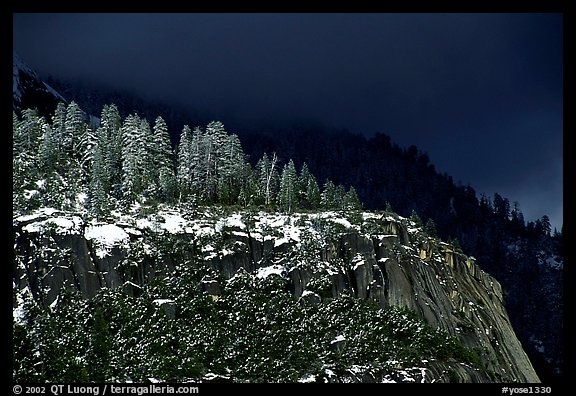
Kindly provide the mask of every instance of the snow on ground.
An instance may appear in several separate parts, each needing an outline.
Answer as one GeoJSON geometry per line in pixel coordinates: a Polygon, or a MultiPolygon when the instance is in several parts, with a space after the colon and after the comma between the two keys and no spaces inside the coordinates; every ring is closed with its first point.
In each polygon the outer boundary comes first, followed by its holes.
{"type": "Polygon", "coordinates": [[[99,258],[103,258],[110,254],[110,250],[115,246],[127,244],[129,243],[129,236],[123,228],[113,224],[99,224],[88,226],[85,231],[85,238],[93,241],[96,249],[96,254],[99,258]]]}
{"type": "Polygon", "coordinates": [[[54,215],[52,214],[59,212],[57,209],[51,208],[39,208],[32,213],[28,215],[23,215],[16,218],[16,222],[28,222],[42,217],[54,215]]]}
{"type": "Polygon", "coordinates": [[[246,225],[243,223],[241,215],[236,213],[226,218],[220,220],[216,223],[215,228],[216,232],[220,232],[226,227],[231,227],[243,229],[246,229],[246,225]]]}
{"type": "Polygon", "coordinates": [[[265,278],[272,274],[276,274],[282,276],[285,269],[283,266],[277,264],[266,267],[263,267],[258,269],[256,275],[256,277],[261,278],[265,278]]]}
{"type": "Polygon", "coordinates": [[[312,383],[316,382],[316,376],[311,374],[306,374],[297,381],[300,383],[312,383]]]}
{"type": "Polygon", "coordinates": [[[140,229],[155,229],[155,223],[154,223],[148,218],[142,218],[136,220],[136,226],[140,229]]]}
{"type": "MultiPolygon", "coordinates": [[[[79,216],[66,216],[62,215],[60,216],[53,216],[46,219],[30,223],[23,227],[24,231],[32,233],[41,231],[48,227],[54,228],[56,232],[63,234],[77,234],[81,233],[83,221],[79,216]]],[[[43,217],[45,215],[51,216],[53,214],[59,212],[48,209],[44,213],[40,210],[31,215],[26,216],[22,216],[16,219],[18,221],[28,221],[43,217]]]]}
{"type": "Polygon", "coordinates": [[[180,214],[176,213],[162,213],[160,214],[164,219],[164,223],[160,226],[167,231],[172,234],[183,233],[185,230],[187,222],[180,214]]]}

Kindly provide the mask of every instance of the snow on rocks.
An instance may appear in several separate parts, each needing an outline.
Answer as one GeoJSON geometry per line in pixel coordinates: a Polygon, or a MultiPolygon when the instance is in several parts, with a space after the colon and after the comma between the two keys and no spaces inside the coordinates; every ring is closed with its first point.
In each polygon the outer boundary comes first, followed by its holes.
{"type": "Polygon", "coordinates": [[[112,248],[119,245],[127,245],[129,242],[129,234],[122,228],[113,224],[92,224],[87,227],[85,231],[85,236],[87,240],[92,240],[96,249],[96,254],[99,258],[103,258],[109,255],[112,248]]]}

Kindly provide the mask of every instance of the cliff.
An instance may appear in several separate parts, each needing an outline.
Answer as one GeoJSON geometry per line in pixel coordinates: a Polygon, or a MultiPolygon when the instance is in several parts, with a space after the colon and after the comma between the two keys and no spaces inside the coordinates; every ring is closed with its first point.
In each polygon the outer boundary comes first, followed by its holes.
{"type": "MultiPolygon", "coordinates": [[[[503,291],[499,283],[476,265],[475,261],[451,245],[426,235],[414,222],[393,213],[347,212],[332,212],[284,214],[211,208],[200,210],[172,210],[159,208],[154,213],[112,217],[107,221],[88,220],[79,215],[45,209],[14,219],[14,311],[19,313],[23,293],[29,293],[44,306],[54,305],[64,289],[77,290],[87,299],[93,298],[104,288],[120,290],[130,296],[139,296],[143,287],[155,279],[177,276],[182,263],[199,262],[216,273],[219,277],[206,277],[195,287],[217,300],[230,281],[243,273],[255,278],[279,276],[286,281],[287,289],[294,297],[322,305],[348,293],[361,300],[371,301],[384,310],[394,306],[412,311],[434,329],[443,330],[460,341],[467,351],[473,351],[474,358],[467,362],[450,359],[423,360],[413,373],[403,366],[380,377],[365,373],[350,375],[348,381],[489,382],[540,382],[538,377],[515,334],[503,304],[503,291]]],[[[178,304],[168,307],[173,317],[178,304]]]]}

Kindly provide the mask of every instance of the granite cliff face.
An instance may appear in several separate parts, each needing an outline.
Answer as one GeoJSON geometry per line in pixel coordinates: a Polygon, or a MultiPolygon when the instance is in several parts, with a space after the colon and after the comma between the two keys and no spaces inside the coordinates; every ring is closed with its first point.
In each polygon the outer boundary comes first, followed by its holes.
{"type": "MultiPolygon", "coordinates": [[[[157,277],[171,276],[180,263],[198,259],[222,276],[225,282],[243,271],[260,278],[276,274],[288,279],[289,291],[295,296],[320,304],[348,292],[360,299],[375,301],[381,308],[402,307],[413,311],[433,327],[445,330],[478,355],[479,361],[476,367],[460,362],[425,361],[426,377],[416,374],[416,381],[434,382],[540,382],[538,377],[514,332],[503,304],[503,291],[499,283],[476,265],[473,257],[468,257],[450,245],[427,235],[411,221],[391,213],[302,213],[289,215],[239,211],[219,211],[212,209],[185,213],[159,210],[156,214],[117,218],[108,222],[87,221],[72,213],[44,210],[14,219],[14,287],[19,293],[30,292],[35,299],[47,306],[54,303],[64,288],[79,290],[86,298],[94,297],[101,288],[123,289],[127,294],[137,296],[142,287],[157,277]]],[[[205,279],[196,287],[217,298],[225,285],[215,279],[205,279]]],[[[358,376],[357,381],[370,381],[375,379],[358,376]]],[[[18,298],[13,305],[18,310],[18,298]]]]}

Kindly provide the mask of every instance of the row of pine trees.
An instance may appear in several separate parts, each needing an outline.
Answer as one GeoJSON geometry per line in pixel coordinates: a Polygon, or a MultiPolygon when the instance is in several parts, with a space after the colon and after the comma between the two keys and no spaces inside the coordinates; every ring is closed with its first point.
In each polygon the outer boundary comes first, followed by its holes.
{"type": "Polygon", "coordinates": [[[298,173],[291,158],[283,163],[275,154],[264,154],[252,168],[237,135],[228,133],[220,121],[212,121],[205,128],[184,126],[175,150],[173,150],[167,125],[162,117],[157,117],[152,125],[144,118],[132,113],[123,120],[114,104],[103,106],[99,122],[90,122],[77,104],[72,102],[68,105],[59,103],[50,121],[40,116],[36,110],[28,109],[23,111],[20,118],[13,112],[13,140],[14,210],[24,211],[43,206],[67,209],[87,208],[94,216],[104,216],[115,210],[130,208],[133,204],[150,205],[161,203],[188,203],[194,205],[224,205],[259,206],[289,212],[304,209],[323,209],[346,210],[361,209],[361,203],[353,186],[349,190],[328,180],[320,187],[305,162],[298,173]]]}

